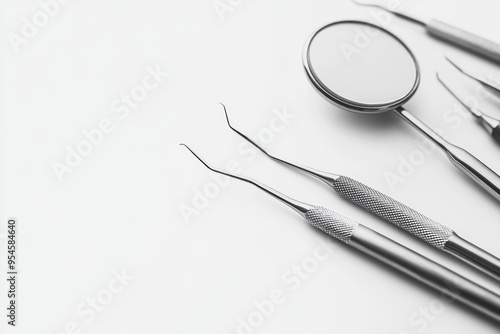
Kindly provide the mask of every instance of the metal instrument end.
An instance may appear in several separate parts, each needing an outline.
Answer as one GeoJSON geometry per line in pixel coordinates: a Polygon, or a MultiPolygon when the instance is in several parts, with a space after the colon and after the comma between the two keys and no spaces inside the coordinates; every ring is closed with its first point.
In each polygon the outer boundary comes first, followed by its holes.
{"type": "Polygon", "coordinates": [[[413,16],[400,11],[389,8],[387,5],[384,5],[376,3],[370,3],[357,0],[350,0],[354,3],[361,6],[364,6],[377,8],[391,13],[395,15],[413,22],[421,25],[425,25],[425,23],[423,19],[417,18],[413,16]]]}
{"type": "Polygon", "coordinates": [[[324,182],[331,187],[335,181],[335,180],[339,178],[339,175],[324,172],[300,165],[289,162],[285,160],[279,158],[269,153],[246,135],[234,127],[230,122],[227,111],[225,106],[221,103],[223,107],[226,118],[227,123],[230,129],[232,130],[243,138],[250,143],[267,156],[275,161],[296,169],[314,177],[324,182]]]}
{"type": "Polygon", "coordinates": [[[383,10],[393,12],[390,10],[386,7],[380,4],[376,3],[368,3],[363,1],[355,0],[350,0],[354,3],[361,6],[364,6],[378,8],[383,10]]]}
{"type": "Polygon", "coordinates": [[[495,94],[499,97],[500,97],[500,87],[499,87],[495,84],[489,80],[485,78],[482,78],[467,71],[461,67],[455,62],[451,60],[448,56],[445,56],[445,58],[449,63],[463,74],[479,83],[491,92],[495,94]]]}
{"type": "Polygon", "coordinates": [[[495,129],[500,126],[500,121],[488,115],[487,115],[477,108],[473,108],[465,103],[465,101],[459,97],[457,93],[453,91],[447,83],[443,79],[439,74],[439,72],[436,72],[437,78],[442,85],[453,97],[479,120],[486,130],[496,138],[494,134],[495,129]]]}
{"type": "Polygon", "coordinates": [[[224,111],[227,124],[231,130],[232,130],[236,133],[254,146],[267,156],[273,159],[277,159],[271,155],[247,136],[232,126],[231,122],[230,122],[227,110],[224,104],[220,103],[222,106],[224,111]]]}
{"type": "Polygon", "coordinates": [[[289,197],[281,193],[276,190],[257,181],[252,179],[243,177],[230,173],[219,170],[213,167],[206,162],[187,145],[183,143],[179,145],[186,147],[205,167],[214,172],[236,179],[249,183],[257,187],[288,206],[293,209],[305,218],[308,211],[314,207],[313,206],[296,200],[289,197]]]}
{"type": "Polygon", "coordinates": [[[445,59],[453,66],[462,73],[468,76],[470,75],[466,72],[459,66],[447,56],[445,56],[445,59]]]}
{"type": "Polygon", "coordinates": [[[474,115],[475,117],[480,118],[482,117],[483,113],[479,110],[471,107],[467,104],[466,104],[464,100],[458,96],[458,94],[451,89],[451,88],[445,81],[439,73],[440,72],[436,72],[436,76],[441,85],[466,109],[474,115]]]}

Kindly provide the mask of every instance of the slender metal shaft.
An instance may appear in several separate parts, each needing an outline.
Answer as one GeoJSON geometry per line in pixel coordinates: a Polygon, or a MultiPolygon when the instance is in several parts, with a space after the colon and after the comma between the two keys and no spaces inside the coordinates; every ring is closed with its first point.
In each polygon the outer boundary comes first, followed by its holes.
{"type": "Polygon", "coordinates": [[[500,201],[500,176],[473,155],[465,150],[450,143],[436,133],[413,115],[402,107],[398,107],[394,111],[408,123],[434,141],[446,154],[451,162],[460,170],[479,185],[498,201],[500,201]]]}
{"type": "Polygon", "coordinates": [[[444,246],[444,250],[458,257],[467,262],[471,265],[479,269],[489,273],[496,278],[500,277],[500,259],[499,259],[464,239],[453,232],[444,246]]]}
{"type": "Polygon", "coordinates": [[[425,257],[405,247],[350,219],[330,210],[296,201],[257,181],[248,179],[215,169],[205,162],[188,147],[184,145],[210,170],[250,183],[299,212],[310,224],[337,239],[415,279],[453,299],[458,301],[497,321],[500,321],[500,296],[453,272],[425,257]]]}
{"type": "Polygon", "coordinates": [[[405,247],[361,225],[354,232],[351,238],[351,245],[360,251],[370,255],[375,258],[442,293],[450,301],[458,301],[495,320],[500,322],[500,296],[487,290],[465,278],[424,257],[405,247]]]}
{"type": "Polygon", "coordinates": [[[262,190],[280,201],[296,211],[297,212],[304,217],[306,213],[311,207],[311,205],[295,200],[265,185],[257,181],[248,178],[244,178],[234,174],[215,169],[198,156],[198,155],[185,144],[179,144],[185,147],[203,164],[209,169],[220,174],[228,176],[251,184],[262,190]]]}
{"type": "Polygon", "coordinates": [[[375,3],[366,3],[362,1],[354,0],[353,1],[353,2],[359,5],[363,6],[367,6],[377,8],[391,13],[399,17],[412,22],[425,26],[426,24],[425,19],[423,18],[416,17],[416,16],[406,12],[401,9],[395,10],[397,9],[392,9],[387,6],[375,3]]]}
{"type": "Polygon", "coordinates": [[[335,174],[323,172],[309,167],[304,166],[281,159],[270,154],[246,135],[231,125],[228,115],[227,110],[224,104],[220,103],[223,108],[225,114],[227,125],[228,123],[229,128],[235,132],[250,143],[267,156],[272,159],[276,161],[291,167],[305,173],[318,179],[324,182],[331,187],[334,182],[339,176],[335,174]]]}
{"type": "Polygon", "coordinates": [[[459,71],[466,76],[474,80],[479,83],[484,87],[499,97],[500,97],[500,87],[491,81],[471,73],[471,72],[467,71],[461,67],[455,62],[450,59],[449,57],[445,57],[446,60],[459,71]]]}
{"type": "Polygon", "coordinates": [[[444,78],[437,72],[436,75],[438,80],[442,85],[456,100],[478,120],[493,138],[500,141],[500,120],[494,118],[482,112],[479,108],[473,107],[469,105],[455,92],[451,88],[444,78]]]}
{"type": "Polygon", "coordinates": [[[418,18],[411,14],[407,13],[399,6],[382,5],[371,1],[369,2],[353,0],[354,2],[360,5],[375,7],[392,13],[397,16],[424,26],[428,34],[444,41],[450,43],[477,54],[491,59],[500,62],[500,44],[456,27],[436,19],[428,19],[418,18]]]}
{"type": "MultiPolygon", "coordinates": [[[[230,128],[253,145],[267,156],[276,161],[310,175],[326,183],[338,194],[346,199],[408,232],[437,248],[449,253],[500,281],[500,274],[498,270],[499,259],[471,243],[469,247],[453,247],[454,243],[450,239],[456,240],[458,237],[451,228],[445,226],[425,216],[402,203],[360,182],[344,176],[323,172],[290,162],[272,155],[236,128],[230,123],[226,107],[223,105],[227,123],[230,128]]],[[[436,141],[444,149],[450,145],[437,134],[429,130],[428,135],[436,141]]]]}

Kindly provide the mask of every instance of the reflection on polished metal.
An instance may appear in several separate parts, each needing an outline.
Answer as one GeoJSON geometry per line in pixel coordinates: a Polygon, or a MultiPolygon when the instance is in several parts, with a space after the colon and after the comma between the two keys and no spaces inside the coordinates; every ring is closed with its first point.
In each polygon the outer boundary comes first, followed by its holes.
{"type": "Polygon", "coordinates": [[[227,124],[232,130],[245,139],[267,156],[274,160],[310,175],[324,182],[342,197],[371,212],[439,249],[443,250],[457,257],[496,279],[500,281],[500,260],[482,249],[460,238],[451,228],[444,226],[390,197],[360,182],[345,176],[320,171],[278,158],[269,153],[230,123],[226,107],[222,105],[225,113],[227,124]]]}
{"type": "Polygon", "coordinates": [[[400,17],[424,26],[427,32],[431,35],[447,42],[461,47],[475,53],[491,59],[500,62],[500,44],[494,42],[443,22],[435,19],[428,19],[418,18],[414,15],[408,13],[398,9],[392,8],[393,6],[389,5],[390,1],[385,1],[385,5],[378,4],[371,0],[369,2],[354,0],[355,3],[360,5],[376,7],[392,13],[400,17]]]}
{"type": "Polygon", "coordinates": [[[186,146],[206,167],[215,172],[247,182],[259,188],[294,209],[312,225],[335,238],[415,279],[438,291],[452,300],[456,300],[495,320],[500,322],[500,296],[419,254],[372,230],[350,219],[330,210],[296,201],[259,182],[215,169],[202,160],[197,154],[186,146]]]}
{"type": "Polygon", "coordinates": [[[318,92],[330,102],[346,110],[361,113],[372,114],[393,110],[406,121],[436,143],[446,154],[452,163],[500,202],[500,176],[471,154],[447,141],[402,107],[414,94],[418,86],[420,77],[417,61],[407,46],[391,33],[375,25],[359,21],[341,21],[326,25],[314,33],[306,43],[303,56],[303,64],[309,79],[318,92]],[[378,94],[382,92],[387,92],[393,90],[394,94],[388,93],[378,94]],[[375,94],[383,99],[375,100],[375,94]]]}
{"type": "Polygon", "coordinates": [[[483,126],[488,132],[495,140],[500,141],[500,120],[494,118],[482,112],[480,109],[471,107],[455,93],[445,81],[439,73],[436,73],[438,81],[442,84],[449,93],[474,116],[483,126]]]}
{"type": "Polygon", "coordinates": [[[379,113],[391,110],[403,103],[415,93],[420,81],[420,72],[417,61],[407,46],[391,33],[375,25],[358,21],[340,21],[326,25],[313,34],[306,44],[303,56],[303,63],[309,79],[313,85],[327,100],[353,112],[366,113],[379,113]]]}

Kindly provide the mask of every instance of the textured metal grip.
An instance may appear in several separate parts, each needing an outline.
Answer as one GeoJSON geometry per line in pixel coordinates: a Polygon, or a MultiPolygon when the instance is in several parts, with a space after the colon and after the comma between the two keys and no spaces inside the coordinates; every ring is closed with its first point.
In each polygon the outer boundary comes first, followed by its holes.
{"type": "Polygon", "coordinates": [[[358,205],[420,238],[437,248],[442,249],[452,234],[453,230],[436,222],[403,204],[359,182],[344,176],[341,176],[333,182],[333,187],[335,191],[343,197],[358,205]]]}
{"type": "Polygon", "coordinates": [[[500,44],[491,41],[468,32],[462,30],[437,20],[432,19],[428,22],[426,26],[428,32],[432,35],[457,45],[484,56],[500,62],[500,44]]]}
{"type": "Polygon", "coordinates": [[[343,242],[349,244],[352,235],[355,229],[359,224],[346,217],[336,213],[336,212],[326,209],[322,207],[314,207],[306,213],[306,219],[315,227],[330,235],[343,242]]]}

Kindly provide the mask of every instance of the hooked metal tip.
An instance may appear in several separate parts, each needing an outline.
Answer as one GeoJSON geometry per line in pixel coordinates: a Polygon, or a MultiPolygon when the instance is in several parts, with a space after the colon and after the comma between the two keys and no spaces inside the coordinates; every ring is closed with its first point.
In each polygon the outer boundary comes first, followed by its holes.
{"type": "Polygon", "coordinates": [[[425,21],[421,18],[418,18],[412,15],[410,15],[399,10],[395,10],[390,8],[386,5],[384,5],[377,3],[370,2],[370,3],[357,0],[350,0],[354,3],[358,5],[377,8],[391,13],[395,15],[413,22],[421,25],[425,25],[425,21]]]}
{"type": "Polygon", "coordinates": [[[236,133],[250,143],[267,156],[272,159],[280,163],[284,164],[288,166],[296,169],[314,177],[326,183],[327,185],[332,186],[334,181],[340,176],[334,174],[322,172],[311,168],[295,164],[279,158],[267,152],[267,151],[246,135],[231,125],[227,111],[225,106],[221,103],[223,107],[227,123],[230,129],[236,133]]]}
{"type": "Polygon", "coordinates": [[[470,110],[470,107],[464,103],[454,91],[446,84],[442,78],[439,73],[439,71],[437,71],[436,74],[437,79],[444,88],[459,102],[465,107],[469,110],[470,110]]]}
{"type": "MultiPolygon", "coordinates": [[[[226,175],[227,175],[224,171],[220,171],[212,167],[202,159],[187,145],[183,143],[181,143],[178,145],[186,147],[203,165],[209,169],[215,172],[220,173],[226,175]]],[[[228,175],[229,176],[231,176],[232,175],[228,175]]]]}
{"type": "Polygon", "coordinates": [[[476,117],[481,117],[482,113],[480,111],[470,107],[470,106],[465,103],[465,101],[460,98],[457,93],[452,90],[445,82],[441,77],[439,73],[440,72],[436,72],[436,76],[438,80],[445,89],[463,106],[476,117]]]}
{"type": "Polygon", "coordinates": [[[356,0],[350,0],[354,3],[358,5],[372,7],[380,8],[381,9],[386,10],[388,9],[379,4],[373,3],[367,3],[362,1],[356,0]]]}
{"type": "Polygon", "coordinates": [[[445,56],[445,58],[448,62],[462,73],[467,75],[468,76],[470,75],[467,73],[459,66],[447,56],[445,56]]]}
{"type": "Polygon", "coordinates": [[[279,161],[284,163],[288,163],[271,155],[265,150],[251,139],[247,136],[232,126],[231,122],[230,122],[227,110],[224,104],[220,103],[222,105],[225,115],[227,123],[227,124],[231,130],[232,130],[249,142],[263,153],[271,158],[279,161]]]}
{"type": "Polygon", "coordinates": [[[210,170],[223,175],[243,181],[251,184],[262,190],[280,201],[296,211],[304,217],[309,210],[313,208],[313,206],[296,200],[289,197],[257,181],[230,173],[219,170],[213,167],[206,162],[198,155],[187,145],[181,142],[180,145],[186,147],[204,166],[210,170]]]}
{"type": "Polygon", "coordinates": [[[436,71],[436,77],[444,86],[444,84],[441,79],[439,72],[440,71],[436,71]]]}
{"type": "Polygon", "coordinates": [[[447,56],[445,56],[445,59],[452,65],[462,73],[468,77],[478,82],[491,92],[492,92],[498,96],[500,96],[500,87],[498,87],[495,83],[491,82],[488,81],[491,81],[484,78],[481,78],[465,70],[459,66],[447,56]]]}

